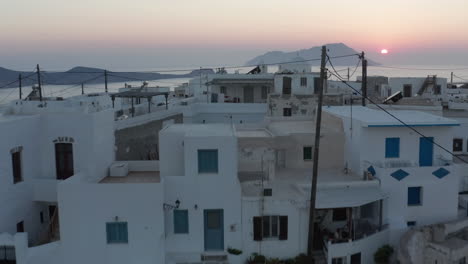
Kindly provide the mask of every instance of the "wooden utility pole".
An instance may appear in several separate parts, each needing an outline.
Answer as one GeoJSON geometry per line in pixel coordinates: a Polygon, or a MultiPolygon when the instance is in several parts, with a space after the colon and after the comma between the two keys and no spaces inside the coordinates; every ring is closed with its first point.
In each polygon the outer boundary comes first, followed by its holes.
{"type": "Polygon", "coordinates": [[[39,96],[41,102],[42,100],[42,88],[40,74],[40,68],[38,63],[37,65],[37,77],[39,92],[39,96]]]}
{"type": "Polygon", "coordinates": [[[108,83],[107,74],[107,70],[104,71],[105,83],[105,93],[108,93],[108,83]]]}
{"type": "Polygon", "coordinates": [[[19,85],[19,98],[21,101],[22,97],[22,76],[23,75],[19,74],[19,79],[18,77],[19,85]]]}
{"type": "Polygon", "coordinates": [[[350,78],[350,69],[348,66],[347,71],[347,79],[349,82],[350,78]]]}
{"type": "Polygon", "coordinates": [[[308,246],[307,255],[312,258],[312,254],[314,246],[314,231],[315,208],[317,185],[318,172],[319,150],[321,123],[322,108],[323,94],[324,86],[327,78],[326,65],[326,46],[322,46],[321,68],[320,75],[320,83],[319,88],[317,110],[316,121],[315,140],[313,158],[313,171],[310,198],[309,221],[308,246]]]}
{"type": "Polygon", "coordinates": [[[367,60],[365,59],[365,55],[363,51],[361,55],[362,63],[362,84],[361,88],[362,92],[362,106],[366,106],[367,90],[367,60]]]}
{"type": "Polygon", "coordinates": [[[81,94],[84,95],[84,85],[82,82],[81,87],[81,94]]]}
{"type": "Polygon", "coordinates": [[[451,72],[451,75],[450,88],[454,87],[453,86],[453,72],[451,72]]]}

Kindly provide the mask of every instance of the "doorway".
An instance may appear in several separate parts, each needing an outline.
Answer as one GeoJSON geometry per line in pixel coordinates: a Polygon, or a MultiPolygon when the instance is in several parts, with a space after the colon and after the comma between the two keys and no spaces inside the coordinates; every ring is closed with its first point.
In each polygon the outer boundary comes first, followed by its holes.
{"type": "Polygon", "coordinates": [[[204,210],[204,246],[206,251],[224,251],[224,238],[223,209],[211,209],[209,210],[204,210]]]}

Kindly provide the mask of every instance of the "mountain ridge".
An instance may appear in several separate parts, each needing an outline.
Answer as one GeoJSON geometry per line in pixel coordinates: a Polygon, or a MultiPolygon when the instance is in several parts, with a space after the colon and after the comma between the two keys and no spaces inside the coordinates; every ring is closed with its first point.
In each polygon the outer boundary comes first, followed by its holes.
{"type": "MultiPolygon", "coordinates": [[[[287,52],[275,50],[276,51],[270,51],[251,59],[244,64],[246,65],[275,64],[277,63],[293,61],[298,58],[302,58],[306,60],[320,59],[321,55],[321,46],[317,46],[306,49],[302,49],[294,51],[287,52]]],[[[330,57],[341,56],[356,54],[360,54],[361,53],[343,43],[332,43],[324,45],[327,47],[327,53],[330,57]]],[[[336,58],[332,59],[335,66],[352,66],[357,65],[359,60],[358,56],[349,56],[351,57],[336,58]]],[[[312,66],[316,66],[320,65],[320,61],[309,61],[308,63],[312,66]]],[[[368,58],[368,65],[380,65],[379,63],[368,58]]]]}
{"type": "MultiPolygon", "coordinates": [[[[52,85],[71,85],[83,83],[94,84],[105,83],[104,74],[105,70],[98,68],[81,66],[77,66],[68,70],[59,72],[41,72],[41,79],[42,83],[52,85]]],[[[152,72],[121,72],[107,71],[107,80],[109,83],[114,82],[139,81],[178,78],[189,78],[197,76],[201,73],[198,69],[185,74],[171,74],[152,72]]],[[[7,88],[18,87],[18,82],[11,83],[18,79],[20,74],[22,75],[22,86],[30,86],[37,83],[37,78],[35,72],[31,71],[19,71],[11,70],[0,66],[0,88],[7,88]]],[[[214,73],[213,69],[202,69],[201,71],[208,73],[214,73]]]]}

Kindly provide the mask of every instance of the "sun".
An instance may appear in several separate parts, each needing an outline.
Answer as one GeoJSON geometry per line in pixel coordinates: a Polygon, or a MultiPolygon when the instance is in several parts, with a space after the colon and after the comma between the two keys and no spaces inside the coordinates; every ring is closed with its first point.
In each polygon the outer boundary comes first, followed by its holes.
{"type": "Polygon", "coordinates": [[[381,54],[388,54],[388,50],[386,49],[382,49],[381,52],[381,54]]]}

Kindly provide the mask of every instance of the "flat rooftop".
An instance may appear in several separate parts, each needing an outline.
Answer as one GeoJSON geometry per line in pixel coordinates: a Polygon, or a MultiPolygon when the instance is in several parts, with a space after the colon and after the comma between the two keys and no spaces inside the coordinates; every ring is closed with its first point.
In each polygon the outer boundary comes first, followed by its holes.
{"type": "Polygon", "coordinates": [[[228,137],[230,136],[234,136],[234,128],[229,124],[225,124],[218,123],[214,124],[174,124],[169,126],[162,130],[165,133],[183,133],[189,137],[197,137],[218,136],[224,136],[228,137]]]}
{"type": "MultiPolygon", "coordinates": [[[[324,107],[322,111],[344,118],[352,118],[361,122],[363,127],[404,127],[404,125],[393,117],[381,110],[377,110],[361,106],[353,106],[351,111],[350,106],[332,106],[328,107],[324,107]]],[[[442,117],[423,112],[417,111],[399,110],[395,111],[391,110],[386,110],[391,114],[405,123],[411,126],[460,126],[459,122],[455,120],[442,117]]]]}
{"type": "Polygon", "coordinates": [[[160,181],[160,172],[158,171],[130,171],[127,176],[108,176],[102,179],[99,183],[159,183],[160,181]]]}
{"type": "MultiPolygon", "coordinates": [[[[369,180],[365,181],[356,174],[347,174],[341,169],[321,169],[319,173],[317,191],[317,200],[316,204],[317,208],[331,208],[354,207],[360,206],[381,199],[385,196],[380,189],[378,181],[374,180],[369,180]]],[[[282,169],[277,172],[274,180],[264,181],[262,186],[262,172],[240,172],[238,177],[241,183],[243,198],[258,199],[262,196],[262,188],[272,188],[273,197],[264,197],[267,199],[272,199],[276,201],[295,201],[301,203],[306,203],[310,198],[310,194],[312,169],[282,169]]]]}

